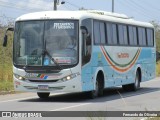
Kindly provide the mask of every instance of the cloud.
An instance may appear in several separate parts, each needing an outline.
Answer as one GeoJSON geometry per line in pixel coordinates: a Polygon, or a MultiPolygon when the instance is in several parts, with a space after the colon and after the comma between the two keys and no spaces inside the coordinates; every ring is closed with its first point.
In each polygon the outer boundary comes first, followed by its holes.
{"type": "MultiPolygon", "coordinates": [[[[53,10],[53,0],[20,0],[22,1],[18,0],[15,0],[14,2],[11,0],[0,0],[0,5],[2,5],[2,6],[16,9],[28,11],[33,11],[31,12],[38,11],[43,11],[48,10],[46,11],[53,10]]],[[[58,7],[58,10],[66,10],[66,6],[64,5],[59,4],[57,7],[58,7]]]]}
{"type": "Polygon", "coordinates": [[[36,11],[43,10],[52,10],[53,6],[53,2],[48,2],[44,0],[29,0],[27,1],[20,1],[17,3],[17,7],[21,7],[30,9],[31,10],[38,10],[36,11]]]}
{"type": "Polygon", "coordinates": [[[8,2],[10,0],[0,0],[0,2],[8,2]]]}

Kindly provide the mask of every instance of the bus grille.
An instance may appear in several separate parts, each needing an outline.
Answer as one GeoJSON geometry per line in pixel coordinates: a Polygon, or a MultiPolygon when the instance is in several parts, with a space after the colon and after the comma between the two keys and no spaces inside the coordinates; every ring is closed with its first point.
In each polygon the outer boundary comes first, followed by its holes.
{"type": "Polygon", "coordinates": [[[47,83],[52,82],[56,82],[60,80],[28,80],[31,82],[38,82],[45,83],[43,82],[47,83]]]}
{"type": "MultiPolygon", "coordinates": [[[[61,90],[65,88],[65,86],[60,86],[58,87],[49,87],[49,89],[45,91],[57,90],[61,90]]],[[[38,87],[28,86],[23,86],[27,89],[34,90],[38,90],[38,87]]]]}

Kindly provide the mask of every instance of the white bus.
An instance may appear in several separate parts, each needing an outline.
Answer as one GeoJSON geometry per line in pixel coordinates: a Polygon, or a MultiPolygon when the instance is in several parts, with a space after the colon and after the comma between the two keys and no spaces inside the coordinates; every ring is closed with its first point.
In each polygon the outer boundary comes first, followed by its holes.
{"type": "MultiPolygon", "coordinates": [[[[31,13],[23,15],[16,19],[15,26],[14,28],[7,28],[6,34],[8,30],[14,30],[13,51],[13,73],[15,90],[21,91],[36,92],[40,98],[47,98],[53,92],[88,92],[91,98],[103,95],[103,90],[110,87],[123,85],[122,86],[124,90],[136,90],[140,87],[140,83],[155,78],[156,55],[154,33],[154,27],[149,23],[136,21],[122,14],[113,13],[101,11],[90,10],[86,11],[51,11],[31,13]]],[[[7,45],[7,35],[5,35],[3,47],[7,45]]]]}

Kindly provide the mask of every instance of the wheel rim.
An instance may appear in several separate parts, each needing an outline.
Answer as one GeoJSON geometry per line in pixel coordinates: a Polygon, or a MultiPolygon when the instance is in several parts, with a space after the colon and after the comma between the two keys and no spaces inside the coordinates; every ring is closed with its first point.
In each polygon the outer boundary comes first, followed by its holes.
{"type": "Polygon", "coordinates": [[[135,88],[139,88],[139,76],[137,72],[135,80],[135,88]]]}
{"type": "Polygon", "coordinates": [[[94,97],[97,97],[98,95],[98,81],[96,81],[95,88],[95,90],[93,92],[94,97]]]}
{"type": "Polygon", "coordinates": [[[96,81],[96,88],[95,92],[97,96],[98,95],[98,91],[99,87],[98,89],[99,85],[98,87],[98,81],[96,81]]]}

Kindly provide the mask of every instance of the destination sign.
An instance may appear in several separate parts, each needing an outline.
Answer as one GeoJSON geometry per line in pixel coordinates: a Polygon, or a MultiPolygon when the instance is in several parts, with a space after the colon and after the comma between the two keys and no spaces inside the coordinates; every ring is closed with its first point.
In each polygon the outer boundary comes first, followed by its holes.
{"type": "Polygon", "coordinates": [[[54,29],[74,29],[74,23],[70,23],[72,22],[68,23],[54,23],[54,29]]]}

